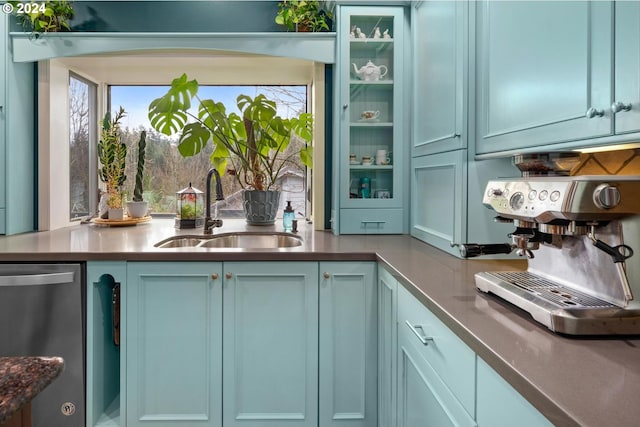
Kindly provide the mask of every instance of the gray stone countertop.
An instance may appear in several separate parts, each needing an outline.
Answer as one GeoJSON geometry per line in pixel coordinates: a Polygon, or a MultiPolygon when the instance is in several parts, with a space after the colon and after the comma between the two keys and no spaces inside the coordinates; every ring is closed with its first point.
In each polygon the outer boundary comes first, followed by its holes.
{"type": "MultiPolygon", "coordinates": [[[[300,224],[300,234],[305,243],[301,247],[275,250],[235,249],[161,249],[153,247],[155,243],[176,234],[199,234],[201,230],[174,230],[172,220],[154,218],[150,223],[129,227],[105,227],[93,225],[79,225],[55,231],[0,237],[0,262],[31,261],[142,260],[150,261],[303,260],[319,261],[326,260],[379,261],[428,308],[433,312],[471,348],[557,426],[637,426],[640,416],[640,337],[573,338],[555,334],[533,321],[528,314],[495,297],[477,292],[474,283],[474,274],[481,271],[526,270],[526,261],[516,260],[458,259],[407,235],[381,235],[333,236],[330,232],[313,231],[311,226],[300,224]]],[[[214,234],[247,229],[243,220],[226,221],[222,228],[214,230],[214,234]]],[[[252,229],[282,231],[280,224],[252,229]]]]}

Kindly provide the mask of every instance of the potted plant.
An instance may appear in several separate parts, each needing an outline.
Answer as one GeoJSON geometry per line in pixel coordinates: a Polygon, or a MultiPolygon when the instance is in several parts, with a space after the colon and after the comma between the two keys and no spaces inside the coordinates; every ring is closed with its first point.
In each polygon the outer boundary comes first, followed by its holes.
{"type": "Polygon", "coordinates": [[[274,21],[278,24],[286,26],[289,30],[301,32],[311,32],[330,31],[332,24],[332,13],[322,6],[326,2],[321,2],[317,0],[283,0],[278,5],[278,11],[274,21]]]}
{"type": "Polygon", "coordinates": [[[126,144],[121,141],[120,121],[126,114],[122,106],[112,119],[110,113],[106,113],[102,123],[101,138],[97,146],[98,158],[101,166],[98,170],[99,177],[106,185],[106,192],[108,212],[108,219],[122,220],[124,216],[122,202],[123,197],[122,192],[122,186],[126,179],[125,170],[127,149],[126,144]]]}
{"type": "Polygon", "coordinates": [[[143,178],[145,162],[146,136],[146,132],[142,130],[138,144],[138,155],[136,175],[133,196],[133,200],[128,202],[127,203],[127,211],[129,216],[133,218],[141,218],[147,215],[148,207],[148,203],[143,200],[143,178]]]}
{"type": "Polygon", "coordinates": [[[171,87],[165,95],[151,102],[149,109],[149,118],[153,128],[167,135],[179,134],[178,149],[183,157],[197,155],[211,139],[214,145],[211,162],[222,176],[226,171],[233,175],[243,189],[243,204],[247,222],[254,225],[273,224],[279,205],[280,191],[277,187],[277,180],[287,167],[312,166],[312,148],[308,143],[312,140],[313,128],[313,116],[306,112],[296,117],[283,118],[277,114],[276,103],[262,95],[252,98],[246,95],[237,96],[237,104],[240,114],[227,111],[224,104],[210,99],[201,100],[197,95],[199,83],[195,80],[188,80],[187,74],[172,80],[171,87]],[[193,114],[190,110],[193,98],[198,102],[198,112],[193,114]],[[295,136],[306,144],[299,147],[290,143],[295,136]],[[192,119],[193,123],[188,123],[188,118],[192,119]]]}
{"type": "Polygon", "coordinates": [[[38,38],[42,33],[51,32],[70,31],[69,20],[73,18],[74,14],[73,6],[71,1],[61,0],[48,0],[37,2],[9,1],[8,3],[13,7],[13,13],[17,18],[18,23],[22,26],[25,32],[30,32],[33,37],[38,38]]]}

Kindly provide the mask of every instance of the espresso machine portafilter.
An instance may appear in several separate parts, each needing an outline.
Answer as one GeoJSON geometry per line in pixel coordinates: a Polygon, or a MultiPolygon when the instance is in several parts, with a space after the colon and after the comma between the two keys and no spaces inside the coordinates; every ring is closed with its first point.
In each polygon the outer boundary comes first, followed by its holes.
{"type": "Polygon", "coordinates": [[[538,176],[489,181],[482,202],[498,214],[497,220],[513,223],[515,229],[509,236],[512,242],[497,244],[460,244],[461,255],[466,258],[491,254],[515,252],[527,259],[527,270],[519,272],[486,272],[475,274],[476,286],[479,290],[494,294],[529,312],[535,319],[554,331],[571,335],[640,334],[640,259],[631,257],[640,242],[640,176],[538,176]]]}

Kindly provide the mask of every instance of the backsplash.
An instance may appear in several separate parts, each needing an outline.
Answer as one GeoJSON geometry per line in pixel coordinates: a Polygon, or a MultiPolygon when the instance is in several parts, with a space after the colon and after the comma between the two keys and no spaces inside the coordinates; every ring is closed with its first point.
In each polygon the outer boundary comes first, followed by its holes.
{"type": "Polygon", "coordinates": [[[591,153],[581,153],[579,164],[572,169],[571,175],[640,175],[640,149],[629,149],[625,150],[591,153]]]}

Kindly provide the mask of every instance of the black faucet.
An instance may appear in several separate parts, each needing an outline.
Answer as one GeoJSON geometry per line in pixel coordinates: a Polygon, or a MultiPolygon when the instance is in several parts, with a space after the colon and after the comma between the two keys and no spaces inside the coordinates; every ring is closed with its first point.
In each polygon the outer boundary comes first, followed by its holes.
{"type": "Polygon", "coordinates": [[[218,219],[211,219],[211,179],[214,174],[216,178],[216,201],[224,200],[221,178],[218,172],[215,168],[211,168],[207,174],[206,185],[206,212],[204,224],[204,234],[211,234],[214,227],[222,227],[222,220],[218,219]]]}

